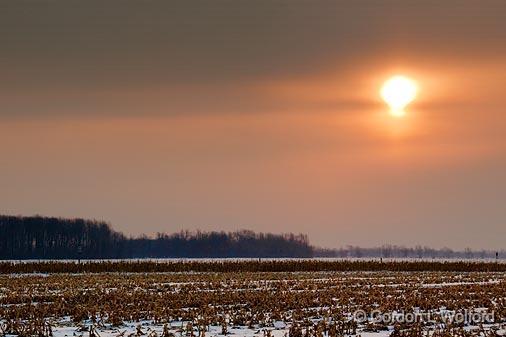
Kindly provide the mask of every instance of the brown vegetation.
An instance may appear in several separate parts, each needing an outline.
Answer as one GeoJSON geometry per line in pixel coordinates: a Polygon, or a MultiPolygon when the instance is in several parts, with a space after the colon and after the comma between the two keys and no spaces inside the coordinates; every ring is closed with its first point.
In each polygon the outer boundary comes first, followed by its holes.
{"type": "MultiPolygon", "coordinates": [[[[227,272],[222,273],[147,273],[60,274],[21,276],[0,276],[0,317],[3,319],[0,334],[51,336],[51,322],[56,322],[63,317],[70,317],[77,326],[85,324],[92,325],[87,329],[90,336],[99,334],[94,329],[105,325],[121,326],[126,322],[148,321],[164,327],[164,334],[168,337],[175,329],[188,336],[200,336],[212,326],[220,326],[223,334],[227,334],[231,327],[270,328],[275,321],[286,322],[291,337],[313,337],[320,336],[335,337],[356,333],[358,327],[364,331],[379,331],[387,328],[382,324],[359,324],[349,314],[359,310],[367,312],[378,309],[383,312],[420,310],[427,313],[444,307],[456,311],[482,308],[495,313],[495,324],[503,324],[506,318],[506,275],[502,273],[413,272],[409,273],[375,272],[351,272],[275,273],[227,272]]],[[[458,326],[446,325],[431,328],[434,336],[470,336],[458,326]]],[[[398,325],[392,333],[392,337],[417,337],[421,327],[417,324],[398,325]]],[[[136,332],[141,335],[144,329],[140,326],[136,332]]],[[[220,266],[216,263],[204,265],[220,266]]]]}

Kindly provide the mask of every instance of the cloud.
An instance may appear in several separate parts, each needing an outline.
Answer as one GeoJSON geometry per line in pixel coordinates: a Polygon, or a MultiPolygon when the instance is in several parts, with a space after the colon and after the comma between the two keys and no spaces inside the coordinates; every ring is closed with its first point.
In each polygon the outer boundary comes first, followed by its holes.
{"type": "MultiPolygon", "coordinates": [[[[503,1],[487,1],[486,5],[472,1],[461,1],[410,3],[401,0],[348,2],[330,1],[271,1],[263,0],[252,2],[222,0],[214,1],[145,1],[92,1],[82,3],[59,1],[43,3],[12,2],[3,5],[0,12],[2,51],[0,58],[2,103],[1,116],[68,116],[175,113],[193,113],[195,100],[207,101],[208,110],[220,111],[220,101],[237,110],[259,110],[274,104],[264,97],[251,93],[248,88],[277,80],[289,81],[327,72],[340,74],[344,82],[373,68],[394,64],[451,64],[501,56],[506,52],[504,13],[506,5],[503,1]],[[135,91],[145,93],[150,90],[165,93],[164,109],[153,106],[135,91]],[[146,107],[134,111],[123,106],[123,100],[130,105],[146,107]]],[[[334,104],[348,106],[349,102],[342,100],[334,104]]]]}

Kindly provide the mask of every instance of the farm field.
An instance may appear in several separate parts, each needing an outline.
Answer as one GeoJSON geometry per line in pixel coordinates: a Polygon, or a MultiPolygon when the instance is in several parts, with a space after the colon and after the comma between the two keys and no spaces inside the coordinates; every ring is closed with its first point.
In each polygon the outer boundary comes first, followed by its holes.
{"type": "Polygon", "coordinates": [[[404,337],[441,336],[506,336],[506,272],[458,272],[436,271],[409,272],[377,271],[334,272],[328,271],[298,272],[231,272],[119,273],[57,273],[5,274],[0,276],[0,334],[12,336],[99,337],[138,337],[223,336],[296,337],[381,336],[404,337]]]}

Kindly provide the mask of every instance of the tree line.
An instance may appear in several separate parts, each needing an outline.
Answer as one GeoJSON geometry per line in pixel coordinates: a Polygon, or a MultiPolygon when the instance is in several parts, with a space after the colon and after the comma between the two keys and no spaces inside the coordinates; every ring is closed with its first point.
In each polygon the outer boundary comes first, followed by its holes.
{"type": "Polygon", "coordinates": [[[390,245],[373,248],[353,246],[337,249],[327,249],[311,246],[306,235],[258,233],[246,230],[231,232],[222,232],[183,231],[172,234],[159,233],[153,238],[145,236],[129,237],[112,229],[110,225],[100,221],[80,219],[70,219],[36,216],[29,217],[13,216],[0,216],[0,259],[5,260],[32,259],[111,259],[146,258],[257,258],[261,257],[290,258],[326,257],[335,258],[358,258],[369,259],[373,258],[444,259],[479,259],[506,258],[506,251],[481,250],[475,251],[468,249],[461,251],[455,251],[449,248],[437,249],[419,246],[412,248],[390,245]]]}
{"type": "Polygon", "coordinates": [[[379,247],[365,248],[357,246],[348,246],[344,248],[332,249],[314,248],[314,255],[320,257],[343,258],[381,258],[412,259],[502,259],[506,258],[506,250],[474,250],[467,248],[461,251],[448,248],[436,249],[425,246],[421,246],[409,247],[393,245],[384,245],[379,247]]]}
{"type": "Polygon", "coordinates": [[[112,229],[108,223],[92,220],[59,218],[36,216],[31,217],[9,216],[0,216],[0,259],[114,259],[137,258],[218,258],[241,257],[247,258],[268,257],[313,257],[313,250],[306,235],[257,233],[251,231],[219,232],[184,231],[172,234],[158,233],[154,239],[146,236],[136,237],[127,237],[123,234],[112,229]]]}

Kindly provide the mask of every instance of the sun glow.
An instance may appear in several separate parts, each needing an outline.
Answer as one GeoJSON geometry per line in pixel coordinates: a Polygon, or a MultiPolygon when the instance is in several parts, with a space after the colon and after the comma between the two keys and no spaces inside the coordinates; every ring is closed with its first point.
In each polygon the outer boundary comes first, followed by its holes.
{"type": "Polygon", "coordinates": [[[396,75],[387,80],[383,85],[380,92],[382,98],[390,107],[390,114],[395,117],[402,117],[406,113],[404,109],[407,105],[415,99],[418,89],[416,82],[409,78],[401,75],[396,75]]]}

